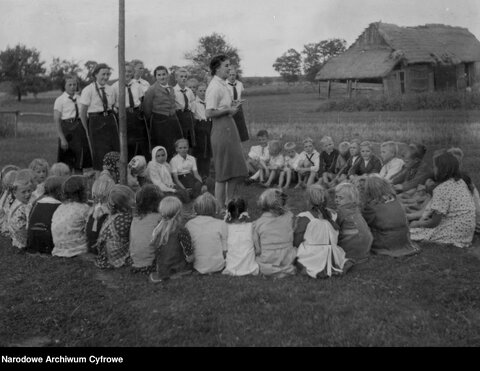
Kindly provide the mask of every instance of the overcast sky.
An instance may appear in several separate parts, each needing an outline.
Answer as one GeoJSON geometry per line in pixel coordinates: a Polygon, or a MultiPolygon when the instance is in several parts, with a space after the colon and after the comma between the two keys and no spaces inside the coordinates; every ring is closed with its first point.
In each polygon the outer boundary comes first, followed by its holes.
{"type": "MultiPolygon", "coordinates": [[[[184,53],[195,48],[199,38],[217,32],[225,35],[228,42],[238,48],[245,76],[277,76],[272,66],[276,58],[291,47],[301,51],[304,44],[336,37],[346,39],[349,46],[371,22],[381,21],[404,26],[411,26],[429,23],[442,23],[467,28],[480,39],[480,0],[188,0],[126,0],[126,59],[139,58],[151,69],[158,65],[185,65],[184,53]]],[[[105,62],[114,67],[113,77],[116,77],[118,24],[118,0],[0,0],[0,50],[21,43],[39,49],[42,58],[49,65],[53,57],[83,62],[90,60],[105,62]]]]}

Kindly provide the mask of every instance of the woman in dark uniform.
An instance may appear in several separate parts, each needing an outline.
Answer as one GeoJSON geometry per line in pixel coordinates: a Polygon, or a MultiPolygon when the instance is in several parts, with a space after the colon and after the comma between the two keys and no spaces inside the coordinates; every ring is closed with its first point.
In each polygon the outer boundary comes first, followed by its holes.
{"type": "Polygon", "coordinates": [[[154,71],[154,75],[157,81],[146,91],[143,104],[144,110],[147,120],[150,124],[150,135],[151,147],[161,146],[166,148],[170,160],[175,154],[175,142],[183,136],[182,130],[176,114],[176,107],[175,94],[172,87],[168,86],[168,70],[163,66],[159,66],[154,71]]]}
{"type": "Polygon", "coordinates": [[[248,175],[248,171],[241,145],[239,134],[232,116],[236,114],[240,106],[239,102],[232,102],[232,98],[225,81],[229,72],[230,63],[228,59],[225,55],[220,55],[213,58],[210,64],[211,73],[213,77],[209,84],[206,94],[206,117],[212,119],[211,145],[215,170],[215,196],[220,205],[226,205],[234,196],[237,186],[242,179],[248,175]]]}
{"type": "MultiPolygon", "coordinates": [[[[134,75],[134,66],[128,62],[125,66],[125,79],[126,91],[125,98],[127,121],[127,134],[128,162],[135,156],[138,155],[144,156],[148,162],[150,159],[150,154],[149,141],[146,121],[142,110],[141,109],[141,101],[143,98],[143,91],[142,87],[137,81],[133,79],[134,75]]],[[[112,86],[115,95],[115,99],[118,109],[119,84],[117,80],[112,86]]]]}
{"type": "Polygon", "coordinates": [[[55,100],[54,107],[54,120],[56,124],[59,140],[57,161],[65,163],[76,173],[82,173],[83,169],[92,167],[92,160],[86,132],[80,119],[78,103],[79,96],[77,93],[77,77],[72,75],[65,75],[62,87],[64,93],[55,100]]]}
{"type": "Polygon", "coordinates": [[[98,171],[101,171],[103,167],[103,159],[106,153],[113,151],[119,152],[119,135],[117,121],[113,111],[113,107],[116,103],[113,88],[107,84],[110,73],[110,67],[102,62],[94,68],[93,75],[94,81],[83,89],[80,100],[80,116],[83,126],[87,130],[91,146],[93,161],[93,168],[98,171]]]}

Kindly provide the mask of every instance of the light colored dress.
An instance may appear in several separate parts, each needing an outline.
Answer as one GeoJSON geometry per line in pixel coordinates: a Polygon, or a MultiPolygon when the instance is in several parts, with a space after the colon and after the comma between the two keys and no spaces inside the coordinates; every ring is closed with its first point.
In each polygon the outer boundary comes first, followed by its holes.
{"type": "Polygon", "coordinates": [[[11,206],[8,214],[7,221],[8,229],[10,236],[12,240],[12,245],[17,248],[22,249],[26,248],[27,242],[27,217],[26,213],[27,209],[27,205],[23,203],[16,199],[11,206]]]}
{"type": "Polygon", "coordinates": [[[442,215],[441,223],[436,228],[411,228],[411,239],[415,241],[426,241],[447,244],[452,244],[458,247],[467,247],[471,245],[474,236],[476,215],[474,199],[465,182],[461,179],[457,181],[453,179],[449,179],[436,187],[433,191],[433,195],[430,204],[430,210],[442,215]]]}
{"type": "Polygon", "coordinates": [[[72,257],[81,254],[86,253],[88,249],[87,245],[86,226],[89,210],[89,206],[86,204],[75,202],[69,202],[63,204],[58,207],[52,217],[52,236],[54,244],[54,248],[52,251],[52,256],[67,257],[72,257]]]}
{"type": "Polygon", "coordinates": [[[289,274],[292,275],[297,272],[293,264],[296,257],[296,250],[293,246],[293,214],[289,211],[279,217],[270,212],[264,212],[261,217],[254,222],[254,226],[253,237],[256,254],[256,260],[260,268],[260,272],[264,275],[281,276],[289,274]]]}
{"type": "Polygon", "coordinates": [[[259,272],[259,267],[255,259],[255,252],[253,240],[253,223],[241,223],[237,224],[227,224],[228,231],[227,246],[226,267],[222,273],[228,275],[236,276],[253,275],[257,275],[259,272]]]}
{"type": "Polygon", "coordinates": [[[205,274],[218,272],[224,269],[225,263],[223,252],[227,250],[227,236],[228,232],[226,223],[222,220],[216,219],[210,216],[197,216],[186,223],[185,226],[190,234],[194,252],[194,267],[200,274],[205,274]]]}
{"type": "MultiPolygon", "coordinates": [[[[307,217],[310,221],[307,226],[304,236],[304,241],[298,246],[297,256],[298,262],[305,267],[308,275],[315,279],[319,273],[329,277],[334,275],[343,273],[343,267],[346,261],[346,255],[344,250],[337,245],[339,232],[333,228],[328,220],[316,218],[309,212],[302,212],[297,217],[307,217]]],[[[335,213],[332,218],[334,220],[337,218],[335,213]]]]}
{"type": "Polygon", "coordinates": [[[152,235],[153,231],[158,224],[161,218],[159,213],[151,213],[141,218],[139,217],[134,217],[131,224],[130,233],[130,246],[129,244],[130,256],[132,259],[132,266],[135,268],[141,268],[154,265],[155,259],[155,246],[152,242],[152,235]]]}

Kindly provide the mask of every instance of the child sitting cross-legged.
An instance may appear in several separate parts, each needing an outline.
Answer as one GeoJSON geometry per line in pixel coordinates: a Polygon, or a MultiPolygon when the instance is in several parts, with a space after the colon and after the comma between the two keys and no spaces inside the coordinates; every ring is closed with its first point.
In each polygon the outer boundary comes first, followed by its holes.
{"type": "Polygon", "coordinates": [[[284,167],[284,157],[282,153],[282,146],[279,140],[273,140],[268,143],[268,147],[270,156],[267,165],[269,172],[269,176],[267,181],[262,186],[269,188],[271,185],[279,176],[284,167]]]}
{"type": "Polygon", "coordinates": [[[157,186],[153,184],[145,184],[136,192],[136,214],[132,221],[130,231],[130,243],[129,248],[132,261],[132,272],[140,272],[149,273],[155,270],[155,247],[152,243],[152,235],[153,231],[160,221],[161,216],[158,212],[158,208],[162,198],[163,194],[157,186]]]}
{"type": "Polygon", "coordinates": [[[130,264],[129,245],[129,239],[134,201],[134,193],[129,187],[117,184],[112,187],[109,193],[108,200],[108,205],[110,212],[100,231],[96,246],[98,254],[95,260],[95,265],[100,268],[104,269],[109,268],[118,268],[130,264]]]}
{"type": "Polygon", "coordinates": [[[32,171],[28,169],[23,169],[18,171],[13,184],[13,195],[15,199],[8,211],[7,222],[9,234],[12,240],[12,245],[16,252],[24,252],[27,244],[27,221],[28,217],[27,212],[27,206],[34,188],[34,175],[32,171]]]}
{"type": "Polygon", "coordinates": [[[339,156],[339,151],[334,147],[334,143],[331,137],[326,136],[321,139],[322,152],[320,154],[320,166],[318,174],[319,179],[318,183],[324,186],[326,186],[333,180],[336,175],[335,169],[338,156],[339,156]]]}
{"type": "Polygon", "coordinates": [[[365,194],[366,204],[362,213],[373,235],[373,243],[371,249],[372,253],[398,257],[410,255],[417,253],[419,249],[416,245],[411,242],[409,229],[407,219],[405,212],[397,198],[396,193],[388,181],[375,173],[366,178],[365,187],[365,194]]]}
{"type": "Polygon", "coordinates": [[[161,200],[159,207],[160,221],[152,233],[152,243],[155,248],[155,262],[156,270],[150,274],[150,281],[155,283],[182,277],[184,275],[192,273],[191,264],[193,260],[193,248],[190,235],[188,231],[183,225],[182,202],[176,197],[168,196],[161,200]]]}
{"type": "Polygon", "coordinates": [[[373,152],[372,143],[365,141],[360,144],[360,150],[361,160],[355,163],[349,173],[351,179],[355,179],[356,177],[361,176],[367,175],[373,173],[379,173],[382,167],[382,164],[380,160],[373,152]]]}
{"type": "Polygon", "coordinates": [[[394,176],[398,174],[403,168],[405,164],[403,160],[397,157],[398,149],[398,145],[392,141],[388,141],[381,144],[380,154],[383,162],[383,166],[380,171],[380,176],[390,182],[394,176]]]}
{"type": "Polygon", "coordinates": [[[346,166],[351,156],[350,151],[350,143],[346,141],[339,143],[338,150],[339,152],[334,167],[333,174],[329,175],[327,174],[326,178],[327,182],[323,181],[323,185],[327,188],[332,188],[346,179],[346,175],[340,173],[346,166]]]}
{"type": "Polygon", "coordinates": [[[364,262],[368,259],[373,239],[370,229],[362,215],[359,208],[360,198],[357,187],[351,183],[344,182],[335,187],[335,196],[336,210],[338,214],[337,224],[339,225],[340,230],[338,243],[346,253],[346,258],[357,264],[364,262]]]}
{"type": "Polygon", "coordinates": [[[260,218],[254,222],[253,231],[253,237],[256,255],[256,260],[260,268],[260,274],[280,278],[295,274],[296,270],[293,264],[296,257],[296,251],[293,245],[293,214],[285,207],[287,195],[280,190],[276,189],[268,189],[261,194],[259,198],[258,204],[263,213],[260,218]]]}
{"type": "MultiPolygon", "coordinates": [[[[332,180],[331,185],[332,187],[345,181],[349,179],[347,178],[352,174],[352,170],[357,163],[361,161],[360,150],[360,143],[361,143],[359,139],[353,139],[349,146],[349,155],[348,159],[344,165],[339,171],[334,179],[332,180]]],[[[339,156],[338,159],[339,159],[343,156],[339,156]]]]}
{"type": "Polygon", "coordinates": [[[214,273],[223,270],[225,266],[225,256],[227,248],[227,226],[225,222],[214,217],[218,208],[215,197],[209,193],[204,193],[196,199],[193,206],[196,216],[185,224],[190,234],[192,240],[194,252],[194,267],[196,271],[202,274],[214,273]]]}
{"type": "Polygon", "coordinates": [[[314,148],[314,144],[313,139],[309,138],[304,138],[303,143],[304,151],[300,153],[299,158],[297,164],[297,172],[299,177],[299,181],[295,188],[298,188],[308,186],[314,183],[317,174],[319,170],[320,162],[320,155],[318,151],[314,148]]]}
{"type": "Polygon", "coordinates": [[[335,220],[337,217],[336,213],[326,207],[328,193],[321,185],[313,185],[307,188],[307,193],[309,210],[301,213],[297,216],[294,234],[294,246],[298,247],[297,256],[297,263],[301,273],[306,274],[313,278],[329,277],[344,273],[354,264],[346,258],[345,251],[337,245],[339,232],[339,228],[335,220]]]}
{"type": "Polygon", "coordinates": [[[188,154],[189,147],[187,139],[180,139],[175,142],[175,147],[177,154],[171,159],[170,163],[173,179],[178,188],[183,190],[187,190],[192,200],[202,193],[207,191],[207,187],[198,172],[195,158],[188,154]]]}
{"type": "Polygon", "coordinates": [[[27,252],[34,254],[38,253],[43,254],[50,254],[54,246],[52,236],[51,229],[52,217],[57,208],[61,205],[61,190],[63,182],[66,180],[66,177],[50,176],[45,180],[45,190],[44,194],[33,206],[29,217],[27,239],[27,252]]]}
{"type": "Polygon", "coordinates": [[[260,130],[257,134],[259,145],[253,146],[251,147],[247,157],[247,166],[250,174],[254,174],[245,181],[248,184],[258,181],[260,181],[262,184],[269,175],[269,171],[266,165],[269,159],[268,140],[268,132],[265,130],[260,130]]]}
{"type": "Polygon", "coordinates": [[[87,238],[85,230],[88,213],[90,208],[87,202],[87,194],[84,177],[78,175],[74,175],[67,178],[62,185],[62,192],[63,202],[55,211],[52,217],[52,236],[54,244],[52,255],[62,257],[72,257],[88,252],[87,238]]]}
{"type": "Polygon", "coordinates": [[[236,276],[255,275],[259,274],[259,267],[255,260],[255,250],[253,242],[253,225],[249,220],[246,201],[240,198],[235,198],[230,201],[227,206],[227,212],[225,218],[228,232],[227,245],[226,266],[222,273],[228,275],[236,276]]]}
{"type": "Polygon", "coordinates": [[[179,189],[179,187],[174,184],[171,174],[171,166],[168,164],[167,159],[168,154],[166,148],[161,146],[158,146],[152,149],[152,159],[148,164],[146,171],[147,176],[150,181],[160,189],[165,196],[177,196],[182,202],[187,203],[189,202],[190,198],[187,191],[183,189],[179,189]]]}
{"type": "Polygon", "coordinates": [[[292,181],[298,181],[298,175],[296,171],[298,163],[299,155],[295,149],[297,145],[293,142],[288,142],[284,144],[284,149],[286,153],[284,157],[284,167],[280,174],[279,183],[278,187],[284,189],[288,189],[292,181]]]}

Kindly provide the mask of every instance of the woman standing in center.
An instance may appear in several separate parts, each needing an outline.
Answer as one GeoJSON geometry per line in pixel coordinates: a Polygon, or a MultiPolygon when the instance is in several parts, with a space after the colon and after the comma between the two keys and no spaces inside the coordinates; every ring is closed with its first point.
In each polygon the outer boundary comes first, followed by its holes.
{"type": "Polygon", "coordinates": [[[220,205],[225,205],[233,198],[237,186],[242,177],[248,176],[248,171],[241,145],[239,134],[235,123],[233,117],[238,111],[240,106],[240,102],[232,102],[232,97],[228,89],[225,81],[229,73],[230,63],[226,55],[220,55],[213,58],[210,64],[211,74],[213,77],[207,89],[206,96],[206,117],[212,119],[213,123],[211,135],[211,140],[212,150],[215,172],[215,196],[220,205]]]}
{"type": "Polygon", "coordinates": [[[153,71],[157,81],[146,91],[144,99],[144,110],[147,120],[150,124],[150,133],[151,147],[161,146],[165,148],[170,160],[175,153],[175,142],[179,139],[183,137],[181,126],[176,114],[176,107],[175,94],[172,87],[168,86],[168,70],[163,66],[159,66],[153,71]]]}

